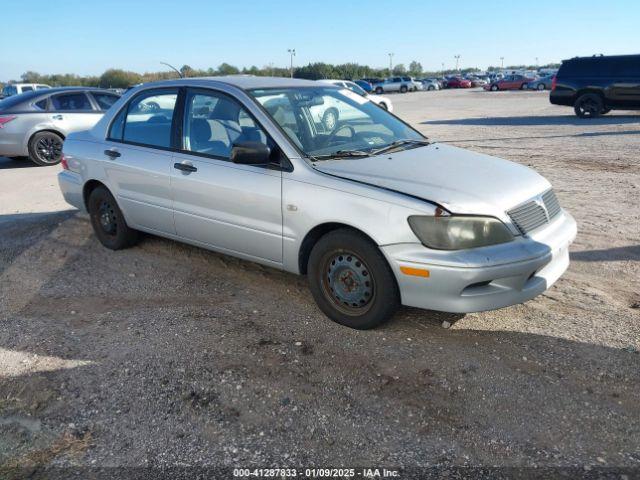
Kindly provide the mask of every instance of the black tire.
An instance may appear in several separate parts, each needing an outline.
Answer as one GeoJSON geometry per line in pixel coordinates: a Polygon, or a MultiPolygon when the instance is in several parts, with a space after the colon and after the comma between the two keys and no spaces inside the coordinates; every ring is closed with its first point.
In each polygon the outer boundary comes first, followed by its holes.
{"type": "Polygon", "coordinates": [[[499,87],[496,85],[492,85],[490,88],[491,91],[495,91],[494,92],[499,90],[499,87]]]}
{"type": "Polygon", "coordinates": [[[405,93],[409,90],[408,89],[406,85],[402,85],[400,88],[400,93],[405,93]]]}
{"type": "Polygon", "coordinates": [[[385,258],[376,245],[363,235],[347,228],[333,231],[322,237],[312,249],[308,263],[308,273],[311,292],[320,309],[331,319],[340,324],[356,329],[370,329],[382,324],[393,316],[400,304],[400,296],[394,275],[385,258]]]}
{"type": "Polygon", "coordinates": [[[121,211],[118,206],[116,200],[106,187],[96,187],[90,194],[87,203],[88,210],[93,228],[96,235],[103,246],[112,250],[117,250],[127,248],[136,244],[139,239],[139,232],[128,227],[121,211]]]}
{"type": "Polygon", "coordinates": [[[326,130],[330,132],[334,131],[338,124],[339,113],[337,109],[333,108],[330,108],[325,111],[322,118],[322,122],[326,130]]]}
{"type": "Polygon", "coordinates": [[[602,99],[600,95],[592,93],[588,93],[580,96],[575,102],[574,107],[575,114],[580,118],[595,118],[599,116],[605,107],[602,99]]]}
{"type": "Polygon", "coordinates": [[[600,112],[602,116],[603,115],[604,115],[612,111],[611,110],[611,109],[606,107],[600,112]]]}
{"type": "Polygon", "coordinates": [[[375,93],[379,95],[383,93],[384,93],[384,91],[382,87],[376,87],[375,89],[375,93]]]}
{"type": "Polygon", "coordinates": [[[30,139],[28,145],[29,159],[39,166],[49,166],[56,165],[61,162],[62,156],[63,138],[59,135],[53,132],[47,131],[42,131],[34,134],[30,139]]]}
{"type": "Polygon", "coordinates": [[[538,91],[542,91],[546,89],[545,84],[543,83],[539,83],[536,88],[537,88],[538,91]]]}
{"type": "Polygon", "coordinates": [[[387,110],[388,110],[388,107],[386,103],[385,102],[381,102],[379,105],[382,109],[387,110]]]}
{"type": "Polygon", "coordinates": [[[436,90],[435,89],[435,87],[433,85],[429,85],[427,90],[430,91],[436,90]]]}
{"type": "Polygon", "coordinates": [[[521,84],[520,89],[520,90],[524,90],[527,89],[527,85],[528,84],[525,83],[521,84]]]}

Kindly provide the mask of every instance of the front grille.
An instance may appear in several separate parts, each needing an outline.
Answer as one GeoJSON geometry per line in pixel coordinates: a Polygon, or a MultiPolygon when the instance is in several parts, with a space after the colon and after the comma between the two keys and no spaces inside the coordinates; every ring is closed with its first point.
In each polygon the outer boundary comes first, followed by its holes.
{"type": "Polygon", "coordinates": [[[561,209],[558,201],[552,188],[540,196],[525,203],[507,212],[513,222],[522,234],[526,234],[550,222],[555,216],[559,214],[561,209]]]}

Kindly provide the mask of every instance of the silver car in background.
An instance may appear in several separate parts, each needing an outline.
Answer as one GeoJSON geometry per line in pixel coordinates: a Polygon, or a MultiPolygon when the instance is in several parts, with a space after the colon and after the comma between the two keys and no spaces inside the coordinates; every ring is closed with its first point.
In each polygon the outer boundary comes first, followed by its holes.
{"type": "Polygon", "coordinates": [[[390,318],[400,305],[452,312],[470,312],[494,309],[526,301],[546,291],[569,266],[569,246],[576,234],[576,222],[560,206],[549,181],[523,165],[428,140],[406,123],[361,96],[342,88],[311,81],[279,78],[239,76],[204,79],[184,79],[145,84],[126,93],[92,130],[71,134],[64,143],[63,171],[57,177],[66,202],[88,213],[97,238],[105,247],[115,250],[135,245],[140,231],[174,239],[308,277],[310,289],[320,309],[333,320],[353,328],[371,328],[390,318]],[[321,120],[321,110],[336,106],[346,115],[329,129],[321,120]]]}
{"type": "Polygon", "coordinates": [[[423,86],[421,82],[417,81],[410,77],[391,77],[386,79],[382,82],[373,85],[374,92],[379,95],[383,93],[396,92],[403,93],[422,90],[423,86]]]}
{"type": "Polygon", "coordinates": [[[0,101],[0,156],[13,157],[28,157],[36,164],[42,166],[59,164],[61,158],[63,140],[71,133],[92,128],[102,116],[107,109],[119,99],[119,95],[107,90],[78,87],[66,87],[32,91],[9,97],[0,101]]]}

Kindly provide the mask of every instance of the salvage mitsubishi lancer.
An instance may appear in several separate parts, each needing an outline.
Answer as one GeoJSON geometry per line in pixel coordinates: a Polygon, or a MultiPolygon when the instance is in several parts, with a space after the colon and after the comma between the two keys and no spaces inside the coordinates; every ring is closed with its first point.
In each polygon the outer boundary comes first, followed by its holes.
{"type": "Polygon", "coordinates": [[[70,134],[64,144],[60,187],[68,203],[88,212],[97,237],[105,247],[116,250],[134,245],[141,232],[156,234],[298,274],[308,274],[311,291],[320,309],[334,321],[358,329],[371,328],[390,318],[399,305],[451,312],[473,312],[500,308],[530,300],[548,289],[569,266],[568,248],[576,234],[576,222],[560,205],[549,182],[529,168],[508,161],[433,142],[390,113],[352,91],[305,80],[240,76],[176,80],[145,84],[126,93],[91,130],[70,134]],[[338,108],[342,115],[330,125],[321,121],[323,108],[338,108]]]}

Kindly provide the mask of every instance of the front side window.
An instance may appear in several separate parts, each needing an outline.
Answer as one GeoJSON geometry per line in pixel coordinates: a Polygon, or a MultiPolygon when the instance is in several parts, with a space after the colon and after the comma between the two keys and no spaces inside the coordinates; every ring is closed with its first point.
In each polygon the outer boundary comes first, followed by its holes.
{"type": "Polygon", "coordinates": [[[148,146],[169,148],[171,144],[171,135],[173,116],[178,94],[177,90],[168,90],[166,91],[157,91],[145,92],[137,96],[129,103],[125,117],[123,111],[117,116],[112,125],[110,135],[111,139],[118,139],[118,134],[126,142],[148,146]]]}
{"type": "Polygon", "coordinates": [[[53,110],[58,111],[91,111],[92,107],[87,96],[83,93],[71,93],[67,94],[63,94],[52,96],[51,99],[53,110]]]}
{"type": "Polygon", "coordinates": [[[250,141],[267,144],[267,136],[243,107],[237,102],[222,94],[211,92],[189,91],[186,98],[183,132],[183,150],[199,153],[219,158],[228,159],[235,144],[250,141]]]}
{"type": "Polygon", "coordinates": [[[120,98],[117,96],[112,94],[100,93],[96,93],[94,92],[91,94],[98,104],[101,110],[107,110],[120,98]]]}
{"type": "Polygon", "coordinates": [[[326,87],[307,87],[302,88],[267,89],[253,90],[251,93],[302,152],[309,157],[328,156],[340,157],[350,155],[367,156],[375,154],[377,150],[401,144],[409,148],[414,144],[425,143],[426,139],[412,128],[366,99],[349,90],[326,87]]]}

